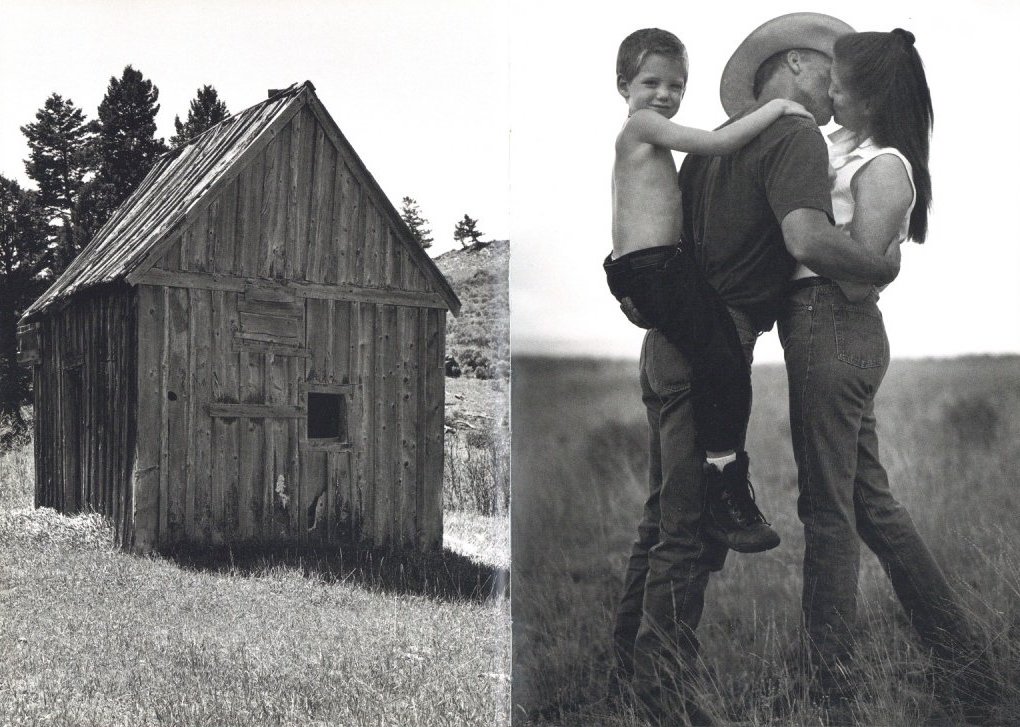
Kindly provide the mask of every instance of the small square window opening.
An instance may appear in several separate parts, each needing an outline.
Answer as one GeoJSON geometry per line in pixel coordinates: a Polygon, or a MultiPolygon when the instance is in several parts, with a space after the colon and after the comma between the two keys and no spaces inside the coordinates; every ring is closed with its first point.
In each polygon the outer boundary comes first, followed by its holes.
{"type": "Polygon", "coordinates": [[[345,442],[347,438],[346,398],[343,394],[320,393],[308,392],[307,419],[307,435],[309,439],[321,439],[341,442],[345,442]]]}

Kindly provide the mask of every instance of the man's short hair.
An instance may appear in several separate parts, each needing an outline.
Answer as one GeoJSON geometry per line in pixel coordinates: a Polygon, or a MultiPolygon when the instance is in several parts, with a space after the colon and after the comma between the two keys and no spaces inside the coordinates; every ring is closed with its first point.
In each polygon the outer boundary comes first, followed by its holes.
{"type": "Polygon", "coordinates": [[[644,60],[651,54],[660,55],[683,62],[685,77],[688,70],[688,55],[685,47],[678,37],[667,31],[656,28],[648,28],[635,31],[626,37],[621,44],[618,52],[616,69],[618,76],[629,82],[637,75],[644,60]]]}
{"type": "Polygon", "coordinates": [[[823,56],[823,53],[809,49],[803,48],[790,48],[778,52],[769,57],[759,66],[754,76],[752,90],[753,96],[757,99],[760,95],[764,87],[775,74],[786,62],[786,58],[788,53],[794,50],[801,54],[823,56]]]}

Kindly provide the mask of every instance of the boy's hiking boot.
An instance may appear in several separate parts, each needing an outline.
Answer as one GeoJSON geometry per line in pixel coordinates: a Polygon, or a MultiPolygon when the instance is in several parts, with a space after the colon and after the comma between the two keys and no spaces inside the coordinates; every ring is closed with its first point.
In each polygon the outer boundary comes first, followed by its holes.
{"type": "Polygon", "coordinates": [[[779,545],[780,537],[770,526],[756,505],[752,487],[748,477],[749,459],[745,451],[737,452],[735,461],[727,464],[721,472],[713,465],[704,462],[703,472],[706,482],[706,500],[703,519],[706,534],[738,552],[749,553],[766,551],[779,545]]]}

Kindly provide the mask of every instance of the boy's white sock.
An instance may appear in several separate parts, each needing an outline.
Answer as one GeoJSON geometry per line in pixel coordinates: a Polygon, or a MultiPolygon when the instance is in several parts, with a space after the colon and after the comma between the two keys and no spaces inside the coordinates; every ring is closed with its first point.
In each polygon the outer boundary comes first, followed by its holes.
{"type": "Polygon", "coordinates": [[[706,457],[707,463],[717,468],[721,472],[725,466],[727,464],[736,460],[736,452],[731,452],[733,453],[717,457],[706,457]]]}

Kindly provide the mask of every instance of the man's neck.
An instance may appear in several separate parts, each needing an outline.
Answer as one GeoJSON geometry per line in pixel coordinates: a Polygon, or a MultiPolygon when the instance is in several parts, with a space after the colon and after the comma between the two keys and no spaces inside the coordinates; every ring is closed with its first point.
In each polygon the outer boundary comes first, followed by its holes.
{"type": "Polygon", "coordinates": [[[756,105],[763,105],[769,101],[779,99],[796,100],[796,93],[792,84],[780,83],[778,78],[764,86],[756,100],[756,105]]]}

